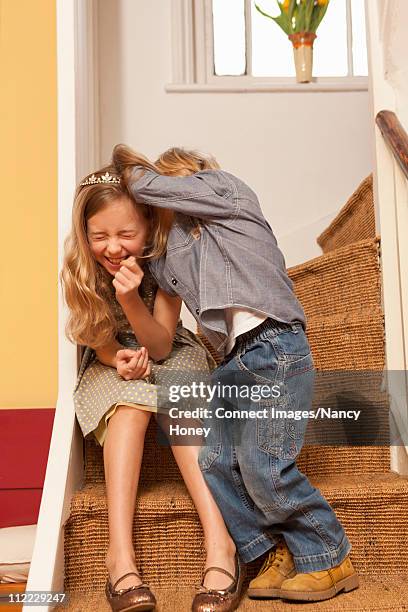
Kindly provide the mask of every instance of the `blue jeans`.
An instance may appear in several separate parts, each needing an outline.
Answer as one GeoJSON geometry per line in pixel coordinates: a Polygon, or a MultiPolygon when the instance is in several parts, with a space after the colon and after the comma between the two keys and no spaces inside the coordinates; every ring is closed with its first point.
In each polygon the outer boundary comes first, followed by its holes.
{"type": "Polygon", "coordinates": [[[200,450],[199,463],[205,479],[218,505],[243,561],[250,562],[269,550],[276,543],[278,534],[282,534],[293,556],[297,572],[306,573],[330,568],[339,564],[349,553],[351,545],[333,510],[321,494],[297,468],[296,459],[302,447],[308,418],[295,418],[294,411],[307,411],[311,409],[313,389],[314,367],[307,338],[300,323],[286,324],[269,319],[257,327],[239,337],[233,350],[213,373],[211,383],[223,390],[220,397],[213,397],[210,406],[212,417],[204,420],[204,425],[211,428],[205,444],[200,450]],[[259,389],[272,390],[269,396],[260,398],[259,389]],[[229,390],[233,382],[239,390],[236,398],[229,390]]]}

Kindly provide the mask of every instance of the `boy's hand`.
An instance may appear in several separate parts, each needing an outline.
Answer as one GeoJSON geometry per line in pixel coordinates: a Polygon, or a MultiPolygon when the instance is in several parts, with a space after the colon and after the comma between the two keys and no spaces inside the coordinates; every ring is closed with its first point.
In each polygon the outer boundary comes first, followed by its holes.
{"type": "Polygon", "coordinates": [[[116,273],[112,282],[116,292],[116,297],[119,303],[122,305],[138,295],[138,289],[142,281],[144,274],[142,269],[137,262],[135,257],[131,256],[122,262],[120,270],[116,273]]]}
{"type": "Polygon", "coordinates": [[[149,376],[151,372],[151,366],[148,360],[148,353],[147,348],[143,347],[137,350],[131,349],[121,349],[116,354],[116,365],[118,374],[125,380],[132,380],[143,379],[149,376]]]}

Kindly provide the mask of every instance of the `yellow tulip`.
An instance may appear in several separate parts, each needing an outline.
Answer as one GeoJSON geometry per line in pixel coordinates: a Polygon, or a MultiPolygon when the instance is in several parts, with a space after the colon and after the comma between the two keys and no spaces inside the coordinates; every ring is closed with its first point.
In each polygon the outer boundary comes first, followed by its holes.
{"type": "Polygon", "coordinates": [[[281,5],[283,9],[283,10],[287,12],[289,8],[290,0],[284,0],[281,5]]]}
{"type": "Polygon", "coordinates": [[[320,6],[324,6],[328,4],[329,0],[317,0],[318,5],[320,6]]]}

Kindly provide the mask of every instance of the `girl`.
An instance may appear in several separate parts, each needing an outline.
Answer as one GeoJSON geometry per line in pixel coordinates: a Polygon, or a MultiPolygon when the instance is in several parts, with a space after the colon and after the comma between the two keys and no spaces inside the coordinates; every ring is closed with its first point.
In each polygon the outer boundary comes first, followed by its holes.
{"type": "MultiPolygon", "coordinates": [[[[86,178],[77,188],[73,209],[72,231],[66,242],[62,279],[66,301],[70,311],[66,334],[72,341],[86,346],[74,394],[76,414],[84,436],[94,436],[103,447],[109,522],[109,546],[106,558],[108,577],[105,594],[113,610],[153,610],[156,604],[154,595],[140,577],[132,541],[132,525],[146,430],[152,413],[157,411],[160,390],[186,376],[186,369],[193,376],[208,372],[207,353],[196,337],[182,326],[179,320],[181,300],[158,288],[145,263],[151,257],[161,257],[165,252],[167,236],[174,214],[136,203],[113,167],[109,166],[86,178]]],[[[215,565],[228,566],[228,560],[235,555],[235,547],[198,466],[199,445],[173,446],[172,450],[197,510],[203,526],[207,559],[206,587],[218,589],[228,587],[229,577],[208,569],[215,565]]],[[[143,159],[135,157],[133,162],[144,164],[143,159]]]]}
{"type": "MultiPolygon", "coordinates": [[[[229,390],[232,379],[243,390],[262,386],[271,389],[270,395],[254,401],[227,397],[222,393],[212,400],[206,425],[211,431],[199,456],[200,467],[235,541],[241,560],[248,563],[272,549],[258,577],[250,583],[249,595],[255,597],[283,597],[289,599],[322,600],[358,586],[358,579],[348,557],[351,545],[329,504],[297,468],[295,460],[303,444],[306,419],[299,421],[289,417],[296,410],[310,410],[313,384],[313,363],[305,333],[305,316],[286,271],[284,261],[271,228],[264,217],[255,193],[238,178],[220,169],[215,161],[200,154],[180,149],[170,149],[157,160],[156,165],[135,162],[135,154],[125,145],[117,145],[113,152],[113,163],[136,201],[158,210],[175,212],[175,217],[168,236],[166,254],[150,262],[150,267],[160,287],[170,295],[181,297],[223,360],[212,376],[213,388],[229,390]],[[211,418],[212,414],[232,405],[241,417],[233,420],[211,418]],[[249,407],[257,408],[251,418],[249,407]],[[280,418],[275,418],[275,409],[279,409],[280,418]]],[[[192,607],[197,610],[232,610],[238,605],[240,585],[237,575],[226,597],[223,591],[198,594],[192,607]]],[[[225,568],[230,571],[233,556],[225,568]]]]}

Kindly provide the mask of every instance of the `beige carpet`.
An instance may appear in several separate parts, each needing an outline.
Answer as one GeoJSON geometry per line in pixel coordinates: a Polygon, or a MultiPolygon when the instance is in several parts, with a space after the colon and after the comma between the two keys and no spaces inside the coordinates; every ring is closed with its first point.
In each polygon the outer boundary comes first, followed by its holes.
{"type": "MultiPolygon", "coordinates": [[[[390,575],[373,578],[361,577],[359,588],[349,593],[341,594],[335,598],[323,602],[306,604],[300,603],[290,603],[279,600],[269,600],[255,601],[244,597],[239,607],[239,612],[281,612],[289,611],[304,612],[330,612],[334,611],[361,612],[401,611],[408,610],[408,574],[404,575],[390,575]]],[[[158,601],[157,612],[189,612],[191,608],[191,603],[194,593],[193,589],[178,590],[168,589],[156,589],[155,594],[158,601]]],[[[87,594],[85,598],[77,595],[71,599],[65,609],[70,612],[110,612],[110,606],[106,601],[103,593],[87,594]]]]}

